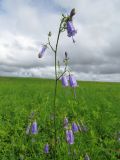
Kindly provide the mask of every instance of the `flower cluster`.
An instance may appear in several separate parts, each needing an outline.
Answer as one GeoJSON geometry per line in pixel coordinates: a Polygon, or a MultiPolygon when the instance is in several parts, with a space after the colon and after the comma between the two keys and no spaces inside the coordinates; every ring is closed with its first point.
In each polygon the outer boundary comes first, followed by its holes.
{"type": "Polygon", "coordinates": [[[72,87],[77,87],[78,85],[76,80],[74,76],[74,75],[71,74],[67,76],[66,75],[62,76],[61,81],[62,81],[62,85],[65,87],[69,86],[72,87]]]}
{"type": "MultiPolygon", "coordinates": [[[[38,134],[38,126],[37,126],[37,123],[36,120],[32,120],[34,118],[34,113],[32,113],[29,118],[30,118],[30,121],[31,121],[28,125],[26,129],[26,135],[31,135],[32,136],[32,135],[37,135],[38,134]],[[33,121],[33,122],[32,121],[33,121]],[[31,122],[32,122],[32,123],[31,122]]],[[[44,146],[44,153],[47,154],[49,153],[49,144],[48,143],[44,146]]],[[[32,137],[32,142],[35,142],[35,139],[32,137]]]]}
{"type": "Polygon", "coordinates": [[[74,122],[71,123],[73,124],[69,124],[69,121],[67,117],[65,117],[64,120],[63,124],[65,129],[66,129],[66,139],[69,144],[74,144],[74,133],[79,132],[79,131],[82,132],[87,132],[88,130],[86,126],[81,122],[81,123],[80,125],[77,121],[77,124],[74,120],[74,122]]]}

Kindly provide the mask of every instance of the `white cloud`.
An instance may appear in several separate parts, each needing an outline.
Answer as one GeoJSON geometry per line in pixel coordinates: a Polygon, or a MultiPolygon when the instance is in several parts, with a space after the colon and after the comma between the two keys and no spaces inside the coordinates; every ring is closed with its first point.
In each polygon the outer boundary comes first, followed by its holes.
{"type": "MultiPolygon", "coordinates": [[[[50,4],[61,10],[61,8],[69,12],[71,9],[75,7],[77,12],[76,16],[74,18],[74,24],[78,31],[78,33],[75,38],[76,40],[76,45],[72,44],[72,40],[66,36],[67,34],[66,32],[62,34],[60,41],[58,57],[62,61],[65,51],[69,52],[70,62],[70,66],[76,75],[77,79],[90,80],[120,81],[120,69],[119,65],[120,57],[120,23],[119,19],[120,15],[120,0],[101,0],[97,1],[89,0],[65,0],[53,0],[50,4]]],[[[5,12],[0,12],[0,75],[5,76],[24,76],[47,77],[54,77],[54,61],[53,54],[48,50],[43,59],[39,59],[37,58],[39,50],[40,44],[47,41],[47,33],[51,30],[53,34],[53,38],[52,42],[55,46],[56,34],[57,34],[60,17],[59,13],[54,8],[49,11],[49,4],[44,1],[35,1],[27,0],[26,1],[22,0],[3,0],[2,3],[2,10],[5,12]]]]}

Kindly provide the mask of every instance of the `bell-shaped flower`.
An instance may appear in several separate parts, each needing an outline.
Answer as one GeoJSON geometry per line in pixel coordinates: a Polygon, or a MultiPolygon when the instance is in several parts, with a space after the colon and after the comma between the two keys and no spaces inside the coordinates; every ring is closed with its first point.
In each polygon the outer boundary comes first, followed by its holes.
{"type": "Polygon", "coordinates": [[[42,58],[47,48],[47,45],[43,45],[40,52],[39,51],[38,58],[42,58]]]}
{"type": "Polygon", "coordinates": [[[48,143],[47,143],[44,148],[44,153],[47,153],[45,154],[49,153],[49,147],[48,143]]]}
{"type": "Polygon", "coordinates": [[[61,81],[62,81],[62,85],[65,87],[69,86],[68,80],[67,76],[62,76],[61,81]]]}
{"type": "Polygon", "coordinates": [[[70,129],[68,130],[66,130],[66,139],[69,144],[74,144],[74,135],[72,130],[70,129]]]}
{"type": "Polygon", "coordinates": [[[72,124],[72,128],[73,132],[78,132],[79,131],[78,126],[74,121],[72,124]]]}
{"type": "Polygon", "coordinates": [[[34,121],[31,128],[31,133],[33,134],[37,134],[38,133],[37,124],[37,123],[38,122],[34,121]]]}
{"type": "MultiPolygon", "coordinates": [[[[67,24],[67,31],[68,37],[72,37],[72,39],[74,35],[75,37],[75,35],[77,32],[77,31],[74,26],[72,21],[68,21],[67,24]]],[[[73,38],[73,42],[76,42],[74,40],[73,38]]]]}
{"type": "Polygon", "coordinates": [[[69,82],[71,87],[77,87],[77,85],[78,87],[77,82],[74,76],[73,75],[69,75],[69,82]]]}

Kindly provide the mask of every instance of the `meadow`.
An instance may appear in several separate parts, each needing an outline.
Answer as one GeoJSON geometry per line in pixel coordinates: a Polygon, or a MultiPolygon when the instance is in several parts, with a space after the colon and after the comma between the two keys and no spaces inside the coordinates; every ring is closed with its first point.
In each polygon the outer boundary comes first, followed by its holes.
{"type": "MultiPolygon", "coordinates": [[[[58,85],[57,100],[57,123],[57,160],[84,160],[84,156],[87,152],[91,160],[116,160],[120,159],[120,83],[94,82],[83,82],[79,81],[79,87],[76,88],[77,99],[75,101],[72,87],[68,88],[62,87],[60,80],[58,85]],[[71,124],[73,121],[85,124],[88,130],[84,132],[80,131],[75,134],[75,143],[72,145],[68,145],[66,141],[65,132],[63,125],[63,121],[65,116],[67,116],[71,124]]],[[[53,159],[52,145],[54,141],[53,114],[54,83],[54,80],[33,78],[7,78],[1,77],[0,80],[0,160],[46,160],[53,159]],[[26,135],[26,128],[30,120],[31,113],[34,112],[36,120],[38,124],[38,135],[26,135]],[[46,155],[43,151],[44,145],[48,142],[50,146],[50,153],[46,155]]]]}

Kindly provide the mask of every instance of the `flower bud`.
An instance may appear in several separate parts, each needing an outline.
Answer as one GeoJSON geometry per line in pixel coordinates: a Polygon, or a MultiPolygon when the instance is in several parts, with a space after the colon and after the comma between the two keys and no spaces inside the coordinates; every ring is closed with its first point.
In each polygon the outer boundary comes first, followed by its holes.
{"type": "Polygon", "coordinates": [[[75,8],[73,8],[70,13],[70,19],[71,21],[73,17],[76,13],[75,12],[75,8]]]}

